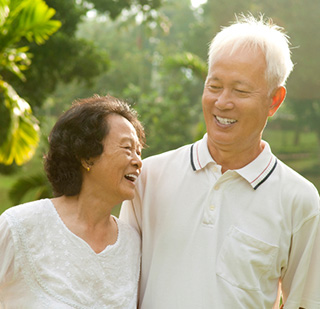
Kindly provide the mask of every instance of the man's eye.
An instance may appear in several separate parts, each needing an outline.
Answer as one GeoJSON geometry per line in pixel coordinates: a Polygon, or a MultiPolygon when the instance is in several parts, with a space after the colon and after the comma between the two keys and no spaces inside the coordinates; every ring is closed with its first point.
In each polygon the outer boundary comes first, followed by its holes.
{"type": "Polygon", "coordinates": [[[237,92],[246,94],[249,93],[248,91],[240,89],[235,89],[237,92]]]}
{"type": "Polygon", "coordinates": [[[215,85],[208,85],[208,86],[211,90],[218,91],[218,90],[222,89],[222,87],[215,85]]]}

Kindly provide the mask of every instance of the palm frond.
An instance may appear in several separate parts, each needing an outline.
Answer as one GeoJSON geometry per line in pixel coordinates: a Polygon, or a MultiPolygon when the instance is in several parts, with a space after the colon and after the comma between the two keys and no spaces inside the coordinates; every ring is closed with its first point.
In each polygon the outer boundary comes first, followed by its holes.
{"type": "Polygon", "coordinates": [[[22,177],[17,180],[12,187],[9,192],[9,196],[12,202],[16,205],[27,201],[36,200],[44,198],[48,198],[52,197],[52,192],[49,183],[43,172],[32,176],[22,177]],[[27,199],[26,201],[26,197],[28,197],[27,199]]]}
{"type": "Polygon", "coordinates": [[[29,48],[25,46],[24,47],[18,48],[7,48],[0,52],[0,68],[3,68],[9,71],[14,74],[19,78],[24,81],[25,81],[25,77],[22,71],[27,70],[31,63],[31,55],[32,54],[28,53],[29,48]]]}
{"type": "Polygon", "coordinates": [[[7,133],[5,141],[0,144],[0,163],[8,165],[12,164],[14,160],[17,165],[21,165],[30,160],[33,155],[34,154],[39,142],[39,128],[37,119],[32,115],[30,105],[18,95],[12,87],[4,81],[0,80],[0,90],[3,94],[5,106],[10,110],[10,126],[7,133]]]}
{"type": "Polygon", "coordinates": [[[10,0],[0,0],[0,27],[2,27],[5,22],[7,17],[8,17],[10,10],[9,8],[10,0]]]}
{"type": "Polygon", "coordinates": [[[14,0],[9,1],[9,6],[5,6],[7,11],[9,8],[9,14],[3,9],[1,14],[5,17],[0,30],[0,49],[14,44],[19,41],[24,37],[30,42],[34,41],[38,44],[42,44],[55,32],[60,28],[62,22],[55,20],[51,20],[56,11],[52,8],[49,8],[47,4],[42,0],[14,0]]]}
{"type": "MultiPolygon", "coordinates": [[[[27,52],[29,47],[23,47],[17,48],[16,44],[24,37],[30,42],[34,41],[38,44],[44,43],[61,25],[60,21],[52,20],[55,10],[48,7],[44,0],[0,0],[0,69],[10,71],[23,80],[25,78],[22,71],[28,68],[31,62],[31,55],[27,52]]],[[[15,161],[17,165],[21,165],[28,161],[34,154],[39,142],[39,128],[37,119],[33,116],[29,104],[19,96],[11,86],[3,80],[0,75],[0,98],[1,110],[5,110],[5,123],[10,126],[7,128],[0,127],[4,132],[0,132],[0,163],[10,165],[15,161]]]]}

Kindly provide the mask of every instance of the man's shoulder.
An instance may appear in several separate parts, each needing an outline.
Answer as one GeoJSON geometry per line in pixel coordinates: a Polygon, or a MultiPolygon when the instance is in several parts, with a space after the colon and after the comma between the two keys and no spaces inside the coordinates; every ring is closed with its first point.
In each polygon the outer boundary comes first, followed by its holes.
{"type": "Polygon", "coordinates": [[[277,159],[277,163],[279,167],[279,171],[281,172],[282,177],[286,178],[287,181],[291,183],[295,183],[304,184],[308,186],[312,185],[312,183],[298,172],[279,159],[277,159]]]}
{"type": "Polygon", "coordinates": [[[292,192],[307,199],[314,198],[318,199],[319,198],[319,194],[316,188],[313,183],[286,164],[280,160],[278,158],[278,169],[280,176],[281,174],[282,183],[292,192]]]}

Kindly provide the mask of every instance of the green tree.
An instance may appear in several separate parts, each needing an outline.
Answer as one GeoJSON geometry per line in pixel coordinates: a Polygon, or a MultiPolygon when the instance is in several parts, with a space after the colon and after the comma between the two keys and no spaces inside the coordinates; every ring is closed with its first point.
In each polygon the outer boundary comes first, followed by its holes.
{"type": "Polygon", "coordinates": [[[288,91],[288,103],[290,109],[294,116],[294,122],[293,126],[296,132],[295,141],[299,143],[299,137],[301,132],[308,130],[316,133],[318,138],[319,146],[320,144],[320,96],[319,92],[320,78],[319,72],[320,68],[320,63],[318,55],[318,51],[320,48],[320,38],[318,31],[320,24],[319,13],[320,15],[320,2],[309,0],[293,2],[286,0],[281,3],[280,9],[282,10],[278,11],[279,7],[274,5],[270,8],[285,27],[291,39],[292,47],[292,56],[295,66],[292,74],[289,78],[287,85],[288,91]]]}
{"type": "MultiPolygon", "coordinates": [[[[0,74],[6,82],[1,84],[2,95],[13,93],[13,88],[25,101],[17,107],[25,106],[19,115],[24,115],[24,120],[29,119],[29,137],[25,142],[25,146],[29,144],[29,150],[25,148],[18,149],[14,140],[8,142],[3,148],[1,160],[10,165],[17,156],[17,163],[21,164],[31,157],[38,142],[38,138],[36,133],[39,129],[35,119],[31,114],[30,106],[26,107],[26,101],[33,107],[41,107],[48,95],[53,92],[59,82],[69,83],[74,80],[85,83],[89,87],[100,73],[107,70],[109,66],[108,52],[99,50],[91,39],[76,38],[77,26],[86,15],[89,10],[94,10],[104,13],[114,19],[125,9],[142,13],[146,19],[151,19],[155,11],[161,4],[161,0],[148,0],[102,1],[98,0],[82,1],[49,0],[43,1],[33,1],[3,0],[1,4],[1,21],[4,25],[2,32],[4,47],[11,42],[9,38],[15,36],[20,38],[14,40],[14,51],[6,49],[2,54],[3,60],[0,66],[0,74]],[[25,20],[39,25],[38,30],[33,26],[25,34],[23,29],[25,20]],[[45,46],[38,46],[55,31],[61,22],[62,26],[58,33],[49,40],[45,46]],[[33,55],[32,70],[28,70],[22,73],[30,63],[31,55],[33,55]],[[15,32],[6,33],[9,27],[16,28],[15,32]],[[60,22],[50,20],[55,11],[55,18],[60,22]],[[12,85],[11,89],[7,88],[7,84],[12,85]],[[16,156],[13,152],[21,154],[16,156]],[[4,38],[9,39],[6,43],[4,38]],[[48,10],[44,11],[45,6],[48,10]],[[5,63],[7,59],[11,60],[5,63]]],[[[2,117],[2,136],[9,126],[8,121],[11,120],[11,128],[17,128],[13,120],[18,118],[3,112],[2,117]]],[[[1,111],[8,109],[9,104],[6,100],[1,107],[1,111]]],[[[17,103],[10,102],[11,106],[17,103]]],[[[25,121],[22,125],[27,126],[25,121]]],[[[22,143],[17,143],[22,147],[22,143]]],[[[15,136],[19,136],[18,132],[15,136]]]]}
{"type": "Polygon", "coordinates": [[[31,56],[28,52],[28,45],[19,46],[19,42],[23,40],[39,44],[43,44],[60,26],[60,22],[51,19],[55,12],[53,9],[48,7],[44,1],[40,0],[1,0],[0,4],[0,108],[1,112],[0,117],[0,162],[9,165],[14,161],[19,165],[29,160],[34,153],[39,140],[38,132],[39,128],[36,120],[32,114],[30,106],[15,90],[9,83],[4,80],[2,72],[9,71],[23,81],[26,80],[23,71],[27,69],[31,62],[31,56]]]}
{"type": "MultiPolygon", "coordinates": [[[[147,131],[147,140],[149,147],[143,151],[143,156],[147,156],[177,147],[192,141],[199,136],[199,124],[202,120],[201,103],[201,93],[206,72],[206,61],[199,56],[185,51],[187,47],[191,46],[187,33],[191,27],[197,23],[196,14],[191,8],[189,0],[171,2],[159,9],[157,22],[152,23],[131,21],[126,18],[121,18],[113,23],[102,19],[89,20],[83,23],[79,29],[80,37],[92,37],[99,47],[108,50],[111,63],[110,70],[97,78],[97,82],[90,91],[102,94],[109,93],[123,98],[132,103],[139,112],[147,131]],[[177,10],[180,14],[174,14],[177,10]]],[[[206,44],[202,47],[205,51],[206,44]]],[[[65,90],[66,94],[71,92],[65,90]]]]}
{"type": "Polygon", "coordinates": [[[48,5],[56,10],[55,18],[60,21],[62,25],[58,33],[49,40],[46,45],[40,47],[35,44],[31,44],[30,51],[34,56],[32,69],[25,73],[26,77],[26,81],[23,85],[12,75],[7,77],[23,97],[26,98],[33,108],[35,106],[41,108],[46,99],[56,88],[59,83],[68,83],[75,81],[79,83],[84,83],[89,89],[95,82],[96,77],[110,68],[109,52],[99,48],[93,37],[88,36],[80,38],[76,35],[79,24],[85,19],[88,12],[99,12],[103,18],[108,18],[109,24],[118,17],[123,10],[134,10],[133,14],[143,14],[145,18],[149,18],[161,4],[161,0],[122,0],[118,1],[90,0],[85,1],[79,0],[45,0],[48,5]]]}
{"type": "MultiPolygon", "coordinates": [[[[152,22],[156,15],[155,9],[160,5],[162,1],[147,1],[143,0],[135,1],[116,1],[118,6],[114,7],[115,1],[83,1],[47,0],[45,1],[57,11],[55,17],[61,21],[62,26],[58,33],[48,41],[45,46],[32,45],[30,49],[34,56],[32,67],[26,74],[26,81],[22,87],[17,84],[23,94],[33,105],[38,107],[37,112],[39,116],[50,113],[53,109],[56,115],[60,114],[64,107],[77,97],[92,95],[92,87],[101,72],[107,71],[111,65],[109,54],[109,49],[102,49],[95,40],[94,36],[77,37],[77,27],[88,11],[94,8],[102,13],[97,19],[108,19],[108,27],[118,21],[113,21],[123,9],[132,9],[131,20],[138,13],[143,16],[146,23],[152,22]],[[75,87],[74,96],[65,96],[60,100],[65,103],[59,105],[57,100],[44,99],[59,85],[68,84],[68,89],[75,87]],[[50,105],[51,111],[43,111],[41,105],[46,102],[45,109],[50,105]]],[[[48,185],[42,172],[19,179],[12,189],[10,195],[14,204],[31,199],[35,199],[52,195],[48,193],[48,185]]],[[[107,39],[101,37],[102,41],[107,39]]]]}

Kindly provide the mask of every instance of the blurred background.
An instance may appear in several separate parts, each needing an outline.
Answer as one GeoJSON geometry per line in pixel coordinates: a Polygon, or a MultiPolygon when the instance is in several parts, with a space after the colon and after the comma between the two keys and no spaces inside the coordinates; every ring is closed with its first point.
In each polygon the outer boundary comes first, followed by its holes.
{"type": "MultiPolygon", "coordinates": [[[[287,83],[288,94],[284,103],[275,116],[269,120],[264,136],[278,157],[315,184],[320,190],[320,61],[318,56],[320,48],[320,1],[308,0],[231,0],[223,2],[216,0],[62,0],[3,0],[0,4],[0,213],[11,206],[32,200],[51,196],[51,190],[43,171],[42,158],[47,149],[47,137],[58,116],[70,106],[73,100],[88,97],[94,94],[104,95],[109,94],[126,100],[137,110],[146,129],[148,146],[143,153],[143,158],[193,142],[202,137],[205,131],[201,107],[201,96],[207,69],[207,51],[209,42],[221,26],[227,26],[237,14],[251,12],[255,17],[261,13],[286,30],[291,42],[292,56],[295,67],[287,83]]],[[[113,213],[118,214],[119,207],[113,213]]]]}

